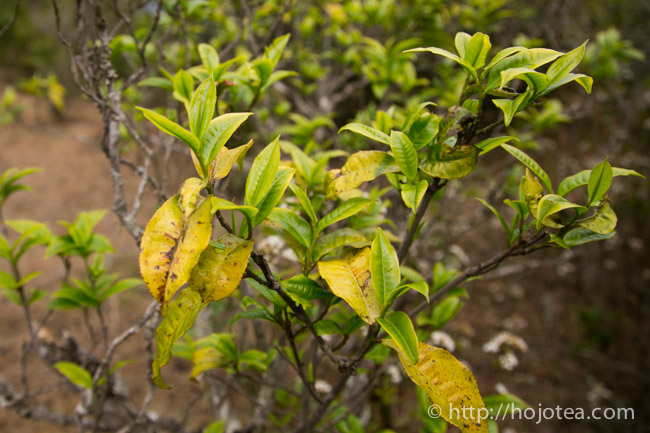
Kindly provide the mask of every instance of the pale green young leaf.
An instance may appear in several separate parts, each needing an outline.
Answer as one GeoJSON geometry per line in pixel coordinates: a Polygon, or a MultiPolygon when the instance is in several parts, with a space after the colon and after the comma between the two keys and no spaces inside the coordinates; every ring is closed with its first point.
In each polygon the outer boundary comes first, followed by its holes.
{"type": "Polygon", "coordinates": [[[501,72],[501,82],[500,87],[502,88],[509,82],[518,78],[524,80],[533,92],[533,94],[538,94],[544,91],[548,87],[549,83],[546,75],[529,68],[521,67],[523,68],[514,68],[505,70],[501,72]]]}
{"type": "Polygon", "coordinates": [[[193,94],[189,106],[188,115],[189,119],[190,129],[193,134],[200,139],[211,121],[215,109],[216,99],[216,93],[215,84],[211,75],[197,88],[193,94]]]}
{"type": "Polygon", "coordinates": [[[201,42],[198,46],[198,50],[200,58],[204,67],[206,68],[207,72],[211,74],[214,69],[220,64],[220,59],[218,54],[216,50],[210,45],[201,42]]]}
{"type": "Polygon", "coordinates": [[[257,155],[253,163],[246,182],[244,204],[256,207],[264,198],[271,188],[279,167],[280,156],[279,135],[257,155]]]}
{"type": "Polygon", "coordinates": [[[428,52],[446,57],[456,62],[473,78],[475,82],[479,83],[479,78],[476,70],[473,65],[464,60],[452,53],[446,50],[440,48],[434,47],[429,47],[427,48],[416,48],[404,51],[405,53],[416,52],[428,52]]]}
{"type": "Polygon", "coordinates": [[[337,222],[350,217],[358,213],[367,207],[373,200],[356,197],[348,200],[347,200],[327,214],[318,222],[318,232],[322,232],[327,227],[337,222]]]}
{"type": "Polygon", "coordinates": [[[347,130],[364,136],[378,142],[388,145],[390,145],[390,137],[385,133],[375,128],[365,125],[358,123],[350,123],[340,128],[339,133],[345,130],[347,130]]]}
{"type": "Polygon", "coordinates": [[[168,363],[171,358],[171,352],[173,344],[188,331],[193,325],[199,312],[205,307],[198,292],[187,289],[182,292],[178,298],[171,303],[166,315],[156,330],[156,356],[152,365],[152,380],[159,388],[168,389],[172,388],[162,380],[160,369],[168,363]]]}
{"type": "Polygon", "coordinates": [[[192,75],[187,72],[183,70],[179,70],[179,72],[173,77],[172,81],[174,88],[173,97],[179,101],[184,103],[186,107],[188,106],[192,97],[193,92],[194,88],[194,81],[192,75]]]}
{"type": "Polygon", "coordinates": [[[420,118],[425,111],[426,107],[431,106],[436,106],[436,104],[432,102],[424,102],[410,109],[407,115],[401,130],[408,135],[410,129],[415,121],[420,118]]]}
{"type": "Polygon", "coordinates": [[[135,107],[150,121],[160,130],[185,142],[197,156],[200,155],[201,142],[196,136],[186,129],[165,117],[151,110],[140,107],[135,107]]]}
{"type": "Polygon", "coordinates": [[[485,65],[487,56],[491,48],[489,36],[479,32],[476,32],[469,40],[464,53],[461,57],[476,69],[480,69],[485,65]]]}
{"type": "Polygon", "coordinates": [[[274,68],[281,58],[283,52],[292,34],[285,34],[285,35],[275,38],[271,44],[265,49],[265,57],[271,60],[274,68]]]}
{"type": "Polygon", "coordinates": [[[546,172],[542,169],[540,165],[524,152],[517,148],[513,146],[506,144],[502,144],[501,146],[505,151],[509,153],[527,167],[538,177],[549,192],[553,193],[552,185],[549,177],[546,172]]]}
{"type": "Polygon", "coordinates": [[[549,68],[546,74],[551,85],[562,79],[578,66],[584,55],[587,42],[584,42],[581,46],[559,57],[549,68]]]}
{"type": "Polygon", "coordinates": [[[458,32],[455,36],[455,47],[458,53],[461,58],[465,58],[466,50],[472,36],[465,32],[458,32]]]}
{"type": "Polygon", "coordinates": [[[515,414],[518,409],[522,411],[530,407],[528,404],[513,394],[504,393],[484,397],[483,400],[488,413],[498,413],[500,410],[503,415],[515,414]]]}
{"type": "Polygon", "coordinates": [[[414,214],[415,213],[427,189],[428,185],[427,180],[421,180],[414,184],[403,184],[401,187],[401,196],[406,206],[412,210],[414,214]]]}
{"type": "Polygon", "coordinates": [[[488,71],[493,67],[508,57],[513,55],[522,51],[527,51],[527,49],[523,47],[510,47],[504,49],[495,55],[495,56],[485,68],[484,73],[488,71]]]}
{"type": "Polygon", "coordinates": [[[343,228],[319,237],[314,247],[313,254],[313,261],[317,262],[326,255],[343,246],[350,246],[356,248],[361,248],[369,245],[370,243],[362,233],[350,228],[343,228]]]}
{"type": "Polygon", "coordinates": [[[607,159],[606,159],[594,167],[591,171],[587,187],[589,198],[587,205],[588,206],[602,198],[606,194],[610,187],[613,179],[613,170],[607,159]]]}
{"type": "Polygon", "coordinates": [[[588,94],[590,94],[592,89],[593,83],[593,78],[589,76],[582,74],[576,74],[570,73],[565,76],[557,81],[549,85],[546,89],[539,93],[538,97],[544,96],[557,88],[574,81],[583,87],[588,94]]]}
{"type": "Polygon", "coordinates": [[[253,220],[253,227],[261,224],[272,211],[281,199],[295,172],[295,169],[286,167],[279,167],[272,185],[268,192],[258,206],[259,211],[253,220]]]}
{"type": "Polygon", "coordinates": [[[494,99],[493,102],[496,106],[502,110],[504,114],[504,122],[505,126],[509,126],[512,120],[517,113],[525,108],[530,100],[533,94],[533,90],[529,90],[521,94],[520,94],[513,99],[494,99]]]}
{"type": "Polygon", "coordinates": [[[413,144],[406,134],[399,131],[392,131],[390,137],[390,146],[396,162],[405,176],[412,181],[416,178],[418,169],[418,156],[413,144]]]}
{"type": "MultiPolygon", "coordinates": [[[[564,179],[558,186],[557,191],[558,195],[565,196],[579,187],[588,185],[592,170],[583,170],[564,179]]],[[[634,170],[612,167],[612,173],[613,177],[622,176],[636,176],[644,179],[646,178],[634,170]]]]}
{"type": "Polygon", "coordinates": [[[476,147],[482,151],[478,155],[480,156],[512,140],[516,140],[516,137],[510,136],[504,136],[500,137],[494,137],[487,139],[475,144],[476,147]]]}
{"type": "Polygon", "coordinates": [[[74,362],[62,361],[54,364],[54,367],[71,382],[76,385],[88,389],[92,389],[93,380],[89,371],[74,362]]]}
{"type": "Polygon", "coordinates": [[[252,113],[227,113],[209,121],[208,125],[200,140],[201,146],[201,156],[205,164],[208,165],[216,158],[225,144],[239,127],[252,113]]]}
{"type": "Polygon", "coordinates": [[[232,211],[235,210],[240,212],[252,220],[257,214],[259,212],[257,208],[251,206],[239,205],[236,204],[224,199],[216,197],[211,197],[212,207],[212,212],[214,213],[221,210],[228,210],[232,211]]]}
{"type": "Polygon", "coordinates": [[[419,359],[419,354],[418,339],[411,321],[408,315],[401,311],[397,311],[388,315],[384,318],[376,318],[381,326],[398,346],[403,354],[404,354],[411,364],[417,364],[419,359]]]}

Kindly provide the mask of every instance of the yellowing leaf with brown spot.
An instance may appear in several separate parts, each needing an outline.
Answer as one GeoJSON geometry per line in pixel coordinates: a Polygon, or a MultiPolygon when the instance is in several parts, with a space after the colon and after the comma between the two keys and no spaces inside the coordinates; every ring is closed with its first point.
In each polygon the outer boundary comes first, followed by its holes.
{"type": "Polygon", "coordinates": [[[326,177],[327,189],[327,195],[331,197],[337,194],[356,188],[365,182],[373,180],[382,174],[401,171],[392,156],[386,152],[378,151],[360,151],[350,156],[344,165],[340,170],[332,170],[328,172],[326,177]]]}
{"type": "Polygon", "coordinates": [[[163,302],[165,303],[169,301],[180,287],[188,281],[192,269],[197,263],[201,254],[207,246],[209,242],[212,230],[212,223],[211,200],[207,199],[201,202],[189,218],[180,238],[171,265],[167,282],[165,289],[163,302]]]}
{"type": "Polygon", "coordinates": [[[323,261],[318,263],[319,273],[327,282],[334,294],[345,300],[356,313],[367,323],[372,325],[381,314],[381,306],[373,288],[369,266],[370,248],[365,248],[356,252],[347,253],[341,260],[323,261]]]}
{"type": "Polygon", "coordinates": [[[181,234],[182,228],[182,211],[178,204],[179,196],[175,195],[169,199],[159,208],[146,226],[141,242],[141,252],[139,258],[139,264],[141,275],[151,294],[155,299],[162,303],[164,299],[165,288],[176,244],[181,234]]]}
{"type": "Polygon", "coordinates": [[[230,295],[238,286],[247,267],[253,246],[254,240],[245,240],[230,234],[219,237],[218,242],[225,245],[224,252],[219,252],[211,246],[206,248],[201,255],[198,263],[192,271],[189,283],[190,287],[200,293],[205,303],[222,299],[230,295]]]}
{"type": "Polygon", "coordinates": [[[180,195],[179,204],[183,212],[183,220],[186,221],[196,207],[197,202],[200,198],[199,193],[205,186],[205,182],[201,179],[194,177],[185,180],[180,189],[180,195]]]}
{"type": "Polygon", "coordinates": [[[425,390],[433,405],[437,406],[438,412],[445,420],[459,428],[461,432],[476,433],[488,433],[488,419],[480,419],[480,414],[485,412],[485,407],[475,379],[470,371],[450,353],[442,349],[418,342],[419,350],[419,361],[413,365],[394,341],[385,339],[382,344],[396,351],[405,370],[414,383],[425,390]]]}

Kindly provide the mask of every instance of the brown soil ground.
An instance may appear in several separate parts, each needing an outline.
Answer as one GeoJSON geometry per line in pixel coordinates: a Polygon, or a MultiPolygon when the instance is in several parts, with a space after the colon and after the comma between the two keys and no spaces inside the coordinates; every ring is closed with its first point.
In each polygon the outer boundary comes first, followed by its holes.
{"type": "MultiPolygon", "coordinates": [[[[609,391],[593,403],[601,407],[631,407],[635,409],[635,421],[543,421],[537,426],[534,421],[503,422],[519,432],[645,432],[650,411],[645,397],[650,386],[649,335],[650,295],[648,291],[650,276],[647,226],[634,217],[635,204],[618,207],[621,224],[616,240],[581,248],[575,256],[552,250],[531,259],[515,259],[492,278],[469,284],[471,298],[447,330],[457,342],[456,355],[472,366],[483,394],[491,394],[499,382],[533,406],[590,408],[590,393],[605,386],[609,391]],[[501,330],[509,330],[525,340],[528,346],[527,353],[515,352],[520,364],[512,372],[501,369],[496,355],[483,353],[482,345],[501,330]]],[[[33,108],[24,112],[19,121],[0,130],[0,172],[10,167],[41,167],[43,172],[29,177],[27,182],[35,191],[31,194],[21,192],[6,204],[5,216],[12,219],[27,218],[48,222],[54,230],[58,220],[72,220],[81,210],[110,209],[112,202],[107,161],[96,143],[101,133],[101,124],[94,108],[87,100],[71,100],[64,119],[55,119],[42,101],[28,100],[33,108]]],[[[18,354],[25,335],[21,311],[3,298],[0,302],[0,373],[14,385],[18,384],[18,354]]],[[[151,407],[170,416],[179,416],[200,389],[187,379],[187,368],[181,363],[173,363],[167,374],[176,387],[174,391],[158,393],[151,407]]],[[[98,226],[98,232],[108,235],[119,253],[113,256],[111,268],[126,276],[137,275],[137,247],[111,213],[98,226]]],[[[143,289],[137,289],[111,300],[109,320],[112,335],[116,335],[143,312],[151,299],[143,289]]],[[[29,373],[40,381],[39,387],[60,382],[61,393],[48,394],[41,401],[61,411],[70,411],[77,401],[74,393],[39,361],[33,360],[29,373]]],[[[36,280],[39,287],[55,291],[64,269],[54,258],[43,262],[43,250],[38,250],[26,257],[22,273],[41,270],[44,274],[36,280]]],[[[468,233],[454,240],[469,255],[472,263],[491,256],[502,246],[489,238],[479,239],[468,233]]],[[[140,360],[123,368],[122,375],[136,401],[142,401],[148,381],[146,361],[140,360]]],[[[0,412],[0,431],[21,433],[44,429],[54,433],[74,431],[25,421],[12,412],[4,410],[0,412]]],[[[81,330],[81,316],[74,313],[55,313],[47,326],[53,330],[69,329],[86,344],[88,339],[81,330]]],[[[395,406],[395,418],[404,420],[413,413],[412,394],[404,393],[404,404],[395,406]]],[[[144,349],[139,335],[119,350],[116,359],[126,359],[130,353],[144,349]]],[[[498,231],[492,217],[483,214],[475,228],[479,231],[498,231]]],[[[421,257],[433,257],[435,250],[421,241],[417,247],[421,257]]],[[[199,401],[192,413],[198,415],[197,424],[210,416],[199,401]]],[[[126,191],[133,191],[138,180],[126,175],[126,191]]],[[[150,214],[154,203],[145,203],[143,215],[150,214]]],[[[45,302],[35,309],[37,318],[43,314],[45,302]]],[[[477,214],[480,208],[471,206],[464,211],[477,214]]]]}

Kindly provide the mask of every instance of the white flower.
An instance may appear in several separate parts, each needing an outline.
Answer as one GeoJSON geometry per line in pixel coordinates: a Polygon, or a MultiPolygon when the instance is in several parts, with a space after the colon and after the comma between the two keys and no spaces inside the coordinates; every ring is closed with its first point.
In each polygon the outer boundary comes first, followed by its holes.
{"type": "Polygon", "coordinates": [[[455,343],[452,337],[448,334],[442,331],[435,331],[430,334],[429,341],[431,345],[444,348],[450,352],[454,352],[456,347],[455,343]]]}
{"type": "Polygon", "coordinates": [[[498,358],[501,367],[505,370],[511,371],[512,370],[519,365],[518,359],[512,351],[509,351],[498,358]]]}

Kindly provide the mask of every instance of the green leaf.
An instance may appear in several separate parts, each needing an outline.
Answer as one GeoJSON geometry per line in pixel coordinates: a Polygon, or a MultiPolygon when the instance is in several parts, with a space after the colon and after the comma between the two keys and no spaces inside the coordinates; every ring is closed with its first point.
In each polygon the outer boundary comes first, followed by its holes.
{"type": "Polygon", "coordinates": [[[168,389],[172,388],[162,380],[160,369],[168,363],[171,358],[171,353],[172,345],[192,327],[198,314],[206,305],[201,301],[201,297],[198,292],[185,289],[175,301],[171,302],[166,315],[156,330],[156,357],[152,365],[152,380],[159,388],[168,389]]]}
{"type": "Polygon", "coordinates": [[[403,354],[404,354],[411,364],[417,364],[419,359],[418,339],[411,321],[408,315],[401,311],[396,311],[383,318],[376,318],[381,326],[388,334],[397,345],[403,354]]]}
{"type": "Polygon", "coordinates": [[[539,97],[544,96],[559,87],[569,83],[575,81],[583,87],[588,94],[590,94],[592,89],[593,82],[593,78],[589,76],[582,74],[576,74],[570,73],[561,79],[551,84],[543,91],[537,96],[539,97]]]}
{"type": "Polygon", "coordinates": [[[512,140],[516,140],[516,137],[510,136],[504,136],[500,137],[495,137],[484,140],[480,142],[475,145],[480,151],[479,156],[484,154],[498,147],[507,142],[512,140]]]}
{"type": "Polygon", "coordinates": [[[220,59],[215,49],[210,45],[201,42],[198,46],[198,50],[200,58],[204,66],[210,75],[215,68],[220,65],[220,59]]]}
{"type": "Polygon", "coordinates": [[[129,278],[121,280],[115,284],[110,287],[101,294],[99,298],[100,302],[102,302],[114,295],[130,289],[139,285],[143,284],[142,280],[138,278],[129,278]]]}
{"type": "Polygon", "coordinates": [[[617,222],[617,217],[608,200],[604,200],[602,205],[597,210],[594,215],[578,223],[578,225],[599,234],[604,235],[610,233],[615,229],[617,222]]]}
{"type": "Polygon", "coordinates": [[[462,58],[476,69],[480,69],[485,65],[487,56],[491,48],[490,37],[477,31],[468,42],[464,51],[461,55],[462,58]]]}
{"type": "Polygon", "coordinates": [[[294,184],[289,184],[290,188],[294,194],[298,199],[303,209],[313,223],[317,223],[318,219],[316,213],[310,200],[306,192],[301,188],[294,184]]]}
{"type": "Polygon", "coordinates": [[[227,200],[221,198],[215,197],[211,197],[212,205],[212,211],[214,212],[222,210],[235,210],[239,211],[248,217],[248,218],[252,219],[258,214],[258,209],[254,207],[250,206],[238,205],[227,200]]]}
{"type": "Polygon", "coordinates": [[[340,170],[331,170],[327,173],[326,182],[327,196],[331,197],[337,194],[351,190],[358,187],[365,182],[373,180],[379,176],[386,173],[397,172],[400,170],[393,157],[386,152],[378,151],[361,151],[350,156],[344,165],[340,170]]]}
{"type": "Polygon", "coordinates": [[[285,35],[275,38],[271,44],[265,49],[265,56],[270,59],[274,67],[275,67],[281,58],[283,50],[284,50],[292,34],[285,34],[285,35]]]}
{"type": "MultiPolygon", "coordinates": [[[[563,196],[582,186],[587,185],[591,176],[591,170],[583,170],[578,173],[565,178],[558,186],[557,194],[563,196]]],[[[613,167],[612,172],[613,177],[622,176],[636,176],[645,179],[645,177],[635,171],[621,168],[613,167]]]]}
{"type": "Polygon", "coordinates": [[[88,389],[92,389],[93,380],[90,373],[84,368],[77,364],[73,362],[62,361],[54,364],[54,367],[64,376],[71,382],[76,385],[88,389]]]}
{"type": "Polygon", "coordinates": [[[478,151],[476,147],[472,146],[451,147],[445,144],[441,144],[432,147],[427,159],[420,163],[420,169],[431,176],[443,179],[455,179],[464,177],[470,174],[474,169],[476,165],[478,151]]]}
{"type": "Polygon", "coordinates": [[[519,95],[513,99],[494,99],[493,102],[496,106],[502,110],[504,114],[504,123],[506,127],[510,125],[511,121],[518,112],[525,108],[529,101],[532,96],[532,92],[530,90],[519,95]]]}
{"type": "Polygon", "coordinates": [[[416,179],[418,168],[418,156],[413,144],[406,134],[398,131],[392,131],[390,137],[390,146],[396,162],[405,176],[412,181],[416,179]]]}
{"type": "Polygon", "coordinates": [[[548,194],[541,198],[538,204],[538,209],[536,227],[539,230],[542,224],[552,227],[559,228],[557,225],[549,220],[551,216],[563,210],[571,208],[584,209],[582,206],[572,203],[558,195],[552,194],[548,194]]]}
{"type": "Polygon", "coordinates": [[[292,210],[281,208],[275,208],[268,216],[269,220],[281,227],[289,233],[306,248],[310,247],[312,240],[312,233],[310,224],[298,215],[292,210]]]}
{"type": "Polygon", "coordinates": [[[425,390],[430,400],[438,409],[440,416],[460,429],[464,433],[488,433],[488,427],[487,420],[482,420],[480,415],[484,410],[484,404],[479,392],[476,380],[470,371],[450,353],[444,350],[418,342],[418,362],[413,364],[399,346],[392,340],[382,340],[382,344],[396,351],[403,366],[408,375],[415,384],[425,390]]]}
{"type": "Polygon", "coordinates": [[[201,155],[205,164],[209,165],[219,154],[221,150],[226,143],[243,122],[254,113],[228,113],[211,120],[201,138],[201,153],[196,155],[201,155]]]}
{"type": "Polygon", "coordinates": [[[576,68],[581,61],[584,55],[587,42],[584,42],[581,46],[559,57],[549,68],[546,75],[547,75],[550,84],[555,83],[569,74],[572,70],[576,68]]]}
{"type": "Polygon", "coordinates": [[[509,228],[505,221],[498,211],[491,205],[487,202],[480,198],[476,197],[474,198],[490,210],[497,218],[499,222],[507,234],[508,232],[509,234],[509,228]]]}
{"type": "Polygon", "coordinates": [[[333,293],[346,301],[363,321],[372,325],[381,314],[381,306],[376,294],[372,287],[371,274],[369,266],[370,256],[370,247],[354,252],[347,253],[341,260],[323,261],[318,263],[319,273],[327,282],[333,293]]]}
{"type": "Polygon", "coordinates": [[[238,286],[248,265],[249,260],[253,247],[253,240],[245,240],[229,234],[219,237],[218,242],[224,245],[224,250],[219,252],[214,247],[209,247],[204,250],[197,264],[193,269],[189,281],[189,285],[191,289],[200,293],[204,303],[220,300],[230,295],[238,286]]]}
{"type": "Polygon", "coordinates": [[[388,145],[390,145],[390,137],[385,133],[377,129],[358,123],[350,123],[339,129],[338,134],[345,130],[347,130],[359,134],[378,142],[388,145]]]}
{"type": "Polygon", "coordinates": [[[456,49],[460,57],[464,59],[468,44],[472,36],[465,32],[458,32],[455,36],[455,41],[454,39],[456,49]]]}
{"type": "Polygon", "coordinates": [[[138,82],[138,86],[143,86],[156,87],[164,89],[168,91],[173,92],[174,88],[172,83],[169,79],[162,77],[148,77],[138,82]]]}
{"type": "Polygon", "coordinates": [[[547,88],[549,84],[546,75],[529,68],[523,67],[518,68],[513,68],[505,70],[501,72],[501,79],[500,88],[502,88],[509,82],[518,78],[525,81],[534,94],[538,94],[547,88]]]}
{"type": "Polygon", "coordinates": [[[586,228],[577,228],[570,231],[562,238],[565,244],[571,247],[595,241],[604,240],[612,237],[617,233],[614,231],[606,234],[602,234],[596,233],[586,228]]]}
{"type": "Polygon", "coordinates": [[[370,262],[370,271],[372,280],[373,288],[381,305],[386,307],[391,293],[396,289],[400,282],[400,274],[399,261],[396,253],[390,242],[385,236],[379,227],[377,233],[371,247],[370,262]]]}
{"type": "Polygon", "coordinates": [[[476,83],[480,82],[478,75],[473,65],[464,60],[450,52],[436,47],[430,47],[426,48],[416,48],[404,51],[405,53],[416,52],[430,52],[434,54],[440,55],[455,61],[457,63],[473,78],[476,83]]]}
{"type": "Polygon", "coordinates": [[[343,331],[340,325],[336,322],[328,319],[324,319],[314,323],[314,329],[317,335],[321,336],[322,335],[334,335],[343,334],[343,331]]]}
{"type": "MultiPolygon", "coordinates": [[[[212,119],[216,102],[216,93],[215,84],[210,74],[208,79],[203,82],[194,93],[190,101],[188,113],[190,128],[191,131],[196,137],[201,138],[212,119]]],[[[204,148],[200,150],[204,153],[204,148]]],[[[205,159],[207,164],[209,160],[205,159]]]]}
{"type": "Polygon", "coordinates": [[[594,167],[591,172],[588,183],[588,191],[589,199],[587,205],[588,206],[602,198],[608,191],[613,179],[613,170],[607,159],[606,159],[594,167]]]}
{"type": "Polygon", "coordinates": [[[159,114],[151,110],[140,107],[135,107],[150,121],[160,130],[185,142],[197,156],[200,155],[200,150],[201,144],[198,138],[193,134],[174,122],[159,114]]]}
{"type": "Polygon", "coordinates": [[[416,213],[418,207],[428,187],[428,182],[425,180],[421,180],[415,184],[403,184],[401,187],[401,196],[405,204],[408,208],[412,209],[413,213],[416,213]]]}
{"type": "Polygon", "coordinates": [[[5,272],[0,270],[0,288],[5,288],[13,290],[17,288],[16,282],[12,276],[5,272]]]}
{"type": "Polygon", "coordinates": [[[431,324],[434,329],[440,329],[454,317],[463,305],[463,304],[458,296],[449,296],[435,306],[431,316],[431,324]]]}
{"type": "Polygon", "coordinates": [[[287,292],[295,294],[309,300],[320,299],[330,299],[333,297],[332,293],[325,290],[315,281],[308,277],[303,275],[297,275],[282,282],[283,286],[286,288],[287,292]]]}
{"type": "Polygon", "coordinates": [[[281,199],[295,172],[295,169],[284,167],[278,169],[272,185],[268,192],[258,206],[259,211],[253,220],[253,227],[261,224],[272,211],[281,199]]]}
{"type": "Polygon", "coordinates": [[[549,192],[553,193],[552,185],[549,177],[545,171],[541,167],[541,166],[524,152],[517,148],[513,146],[507,144],[503,144],[500,146],[527,167],[538,177],[549,192]]]}
{"type": "Polygon", "coordinates": [[[495,56],[485,68],[484,70],[484,74],[490,69],[508,57],[513,55],[522,51],[528,51],[523,47],[510,47],[504,49],[495,55],[495,56]]]}
{"type": "Polygon", "coordinates": [[[187,72],[182,70],[178,70],[180,71],[174,76],[172,80],[174,88],[173,97],[179,101],[184,103],[186,107],[187,107],[191,100],[194,88],[194,82],[192,76],[187,72]]]}
{"type": "Polygon", "coordinates": [[[258,154],[253,163],[246,182],[245,195],[244,204],[256,207],[264,198],[272,187],[279,166],[280,156],[279,137],[277,137],[258,154]]]}
{"type": "Polygon", "coordinates": [[[371,199],[357,198],[351,198],[340,205],[324,216],[318,223],[318,231],[319,233],[329,226],[337,222],[350,217],[358,213],[367,207],[372,201],[371,199]]]}
{"type": "Polygon", "coordinates": [[[522,411],[530,407],[528,404],[513,394],[504,393],[484,397],[483,400],[486,408],[490,414],[494,414],[498,413],[504,415],[514,414],[518,410],[522,411]]]}
{"type": "Polygon", "coordinates": [[[313,251],[313,259],[315,263],[326,255],[338,248],[344,246],[351,246],[355,248],[361,248],[369,245],[368,241],[362,233],[350,228],[343,228],[319,237],[313,251]]]}

